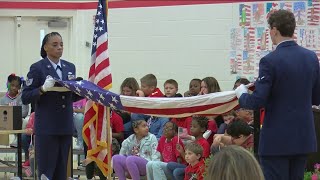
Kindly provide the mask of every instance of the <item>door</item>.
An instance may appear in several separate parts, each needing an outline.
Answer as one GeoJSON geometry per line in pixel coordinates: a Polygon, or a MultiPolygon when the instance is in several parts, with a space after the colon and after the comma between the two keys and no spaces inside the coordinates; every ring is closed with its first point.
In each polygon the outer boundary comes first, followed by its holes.
{"type": "Polygon", "coordinates": [[[6,86],[7,78],[11,73],[15,73],[16,72],[15,67],[16,62],[15,61],[15,53],[16,55],[15,48],[15,21],[14,17],[0,17],[0,28],[0,38],[2,43],[0,43],[0,51],[1,55],[0,62],[1,71],[0,76],[0,92],[6,92],[7,90],[6,86]]]}
{"type": "Polygon", "coordinates": [[[20,60],[21,69],[18,71],[24,76],[26,76],[28,72],[31,65],[41,59],[40,53],[41,45],[43,39],[46,34],[52,32],[58,32],[62,37],[64,44],[64,50],[62,58],[68,60],[69,54],[69,45],[70,19],[58,19],[61,21],[67,21],[67,27],[48,27],[48,21],[51,21],[52,18],[48,17],[44,18],[30,17],[22,17],[21,21],[20,38],[20,51],[21,55],[20,60]]]}

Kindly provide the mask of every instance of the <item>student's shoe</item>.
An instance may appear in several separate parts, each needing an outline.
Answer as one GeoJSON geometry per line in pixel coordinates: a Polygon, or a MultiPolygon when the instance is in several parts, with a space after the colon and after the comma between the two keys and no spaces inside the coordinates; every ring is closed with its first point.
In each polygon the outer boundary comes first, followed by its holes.
{"type": "Polygon", "coordinates": [[[76,168],[81,171],[85,171],[86,169],[86,167],[85,166],[81,166],[81,165],[76,168]]]}
{"type": "Polygon", "coordinates": [[[29,160],[25,161],[22,165],[23,167],[27,167],[30,166],[30,161],[29,160]]]}
{"type": "Polygon", "coordinates": [[[11,144],[10,142],[10,147],[13,148],[17,148],[17,137],[15,135],[15,138],[11,144]]]}
{"type": "Polygon", "coordinates": [[[10,180],[22,180],[18,177],[11,177],[10,180]]]}

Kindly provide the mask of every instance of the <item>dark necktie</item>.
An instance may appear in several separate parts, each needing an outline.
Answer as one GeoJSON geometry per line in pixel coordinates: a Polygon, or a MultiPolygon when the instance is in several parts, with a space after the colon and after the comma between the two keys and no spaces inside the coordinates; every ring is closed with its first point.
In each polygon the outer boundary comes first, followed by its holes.
{"type": "Polygon", "coordinates": [[[56,69],[56,71],[60,79],[62,80],[62,69],[59,64],[58,66],[57,64],[56,69]]]}

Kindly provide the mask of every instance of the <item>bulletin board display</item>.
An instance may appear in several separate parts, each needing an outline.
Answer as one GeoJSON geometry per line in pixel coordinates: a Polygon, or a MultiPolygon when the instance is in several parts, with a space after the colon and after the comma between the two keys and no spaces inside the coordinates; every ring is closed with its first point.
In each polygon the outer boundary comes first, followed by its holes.
{"type": "Polygon", "coordinates": [[[245,77],[252,81],[257,78],[259,70],[259,63],[260,59],[272,51],[274,47],[270,38],[267,20],[272,12],[281,9],[292,11],[295,15],[297,28],[295,30],[294,35],[294,39],[298,44],[315,52],[320,60],[320,0],[309,0],[307,1],[287,1],[252,3],[247,3],[239,4],[239,22],[237,26],[230,29],[230,36],[231,36],[229,57],[231,74],[236,74],[238,79],[240,77],[245,77]]]}

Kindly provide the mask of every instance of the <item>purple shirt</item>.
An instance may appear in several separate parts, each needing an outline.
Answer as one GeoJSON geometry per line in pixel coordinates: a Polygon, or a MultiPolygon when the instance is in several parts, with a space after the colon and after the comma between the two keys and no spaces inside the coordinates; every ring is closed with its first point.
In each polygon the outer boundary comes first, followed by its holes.
{"type": "Polygon", "coordinates": [[[82,99],[82,100],[77,101],[73,103],[73,108],[80,109],[84,107],[85,107],[86,101],[86,99],[82,99]]]}

